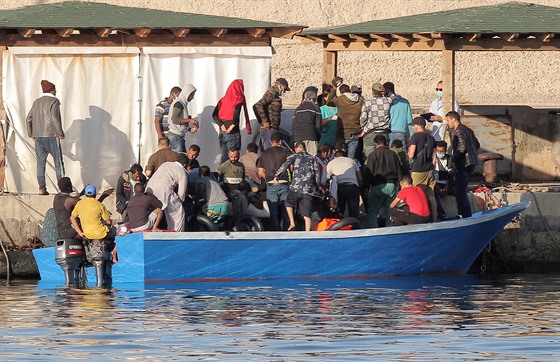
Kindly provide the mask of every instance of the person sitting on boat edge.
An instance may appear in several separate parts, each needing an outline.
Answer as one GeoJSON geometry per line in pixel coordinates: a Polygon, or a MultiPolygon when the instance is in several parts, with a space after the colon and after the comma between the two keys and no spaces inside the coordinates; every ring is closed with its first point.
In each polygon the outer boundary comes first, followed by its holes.
{"type": "Polygon", "coordinates": [[[113,257],[113,263],[117,262],[116,246],[114,242],[116,234],[116,228],[112,226],[112,221],[109,212],[103,204],[95,199],[97,191],[94,185],[88,184],[85,188],[85,193],[86,199],[80,200],[75,206],[71,214],[70,219],[74,228],[80,237],[90,240],[105,240],[112,241],[108,247],[113,257]]]}
{"type": "Polygon", "coordinates": [[[426,223],[430,222],[430,208],[427,197],[424,191],[421,187],[412,185],[412,178],[408,175],[404,175],[400,181],[400,187],[401,189],[394,200],[390,203],[390,215],[394,226],[398,226],[416,224],[426,223]]]}
{"type": "Polygon", "coordinates": [[[229,201],[227,196],[218,183],[212,179],[210,169],[207,165],[200,166],[200,177],[196,186],[195,193],[195,205],[201,209],[202,213],[210,218],[217,224],[221,223],[228,214],[229,212],[229,201]]]}
{"type": "Polygon", "coordinates": [[[154,195],[145,193],[145,186],[138,182],[134,187],[134,195],[129,202],[128,206],[129,222],[130,232],[137,232],[150,229],[152,231],[159,231],[159,225],[163,216],[162,207],[162,203],[154,195]]]}

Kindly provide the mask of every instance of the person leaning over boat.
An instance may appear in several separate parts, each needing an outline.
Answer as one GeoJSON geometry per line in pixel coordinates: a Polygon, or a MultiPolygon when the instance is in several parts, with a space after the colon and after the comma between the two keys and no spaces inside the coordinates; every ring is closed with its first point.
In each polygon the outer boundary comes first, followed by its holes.
{"type": "Polygon", "coordinates": [[[412,178],[408,175],[404,175],[400,181],[400,187],[401,189],[390,205],[390,214],[393,225],[397,226],[426,223],[430,222],[430,209],[427,197],[425,193],[421,187],[412,185],[412,178]]]}
{"type": "Polygon", "coordinates": [[[218,183],[211,178],[210,168],[206,165],[200,166],[200,175],[195,190],[195,205],[200,208],[204,215],[208,216],[211,219],[217,224],[222,222],[229,212],[229,201],[227,196],[218,183]]]}
{"type": "MultiPolygon", "coordinates": [[[[364,170],[364,185],[369,188],[369,192],[366,213],[366,226],[369,228],[375,228],[379,227],[377,218],[380,211],[384,211],[383,216],[388,216],[388,207],[396,195],[397,185],[398,180],[402,177],[402,169],[397,155],[387,147],[387,140],[384,135],[378,134],[373,140],[375,148],[367,158],[366,166],[364,170]]],[[[387,217],[387,225],[390,225],[390,221],[387,217]]]]}
{"type": "Polygon", "coordinates": [[[135,184],[140,183],[146,186],[147,179],[143,172],[143,167],[139,164],[133,164],[130,169],[131,170],[124,171],[117,181],[116,196],[116,211],[121,214],[123,222],[128,222],[128,212],[127,210],[128,204],[134,193],[134,188],[135,184]]]}
{"type": "Polygon", "coordinates": [[[153,231],[159,231],[158,227],[163,216],[162,208],[162,203],[154,195],[145,193],[145,186],[140,183],[134,184],[134,195],[130,200],[128,204],[129,226],[131,232],[137,232],[150,229],[153,231]]]}
{"type": "Polygon", "coordinates": [[[454,190],[457,203],[458,213],[463,218],[472,216],[472,213],[467,193],[468,182],[473,171],[478,162],[477,154],[480,144],[473,131],[468,127],[461,123],[459,113],[452,111],[447,113],[446,118],[449,125],[452,130],[451,144],[452,154],[452,162],[454,170],[454,179],[455,181],[454,190]]]}
{"type": "Polygon", "coordinates": [[[145,174],[148,178],[152,176],[155,171],[159,168],[159,166],[165,162],[172,162],[176,161],[179,153],[174,151],[170,149],[170,140],[166,137],[161,137],[158,141],[158,150],[148,158],[148,162],[145,168],[145,174]]]}
{"type": "Polygon", "coordinates": [[[112,221],[109,213],[104,205],[95,198],[97,191],[94,185],[89,184],[84,188],[85,199],[79,201],[75,206],[71,213],[70,219],[74,228],[80,237],[90,240],[107,240],[113,242],[109,245],[113,258],[113,262],[117,262],[116,249],[114,242],[116,234],[116,228],[112,226],[112,221]]]}
{"type": "Polygon", "coordinates": [[[162,203],[162,208],[167,224],[168,229],[181,232],[185,230],[185,214],[183,204],[187,194],[187,187],[188,181],[186,168],[190,162],[186,155],[181,153],[175,162],[166,162],[162,164],[149,180],[145,191],[157,197],[162,203]]]}
{"type": "Polygon", "coordinates": [[[294,208],[299,205],[299,210],[304,219],[305,225],[305,231],[311,231],[311,215],[313,203],[313,195],[320,184],[320,179],[321,175],[318,164],[314,156],[307,153],[304,141],[299,141],[295,146],[296,153],[289,156],[282,166],[275,173],[274,181],[278,183],[280,175],[290,167],[293,169],[292,180],[289,187],[289,191],[285,203],[290,223],[288,231],[295,230],[295,225],[294,208]]]}

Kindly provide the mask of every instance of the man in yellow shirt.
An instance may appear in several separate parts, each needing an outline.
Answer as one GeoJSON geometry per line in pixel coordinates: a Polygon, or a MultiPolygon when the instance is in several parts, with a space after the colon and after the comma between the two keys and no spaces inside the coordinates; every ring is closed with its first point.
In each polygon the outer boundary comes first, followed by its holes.
{"type": "MultiPolygon", "coordinates": [[[[80,237],[90,240],[101,240],[103,239],[114,240],[116,233],[115,228],[111,227],[112,221],[108,211],[104,205],[95,199],[96,194],[96,190],[95,186],[88,184],[85,188],[85,194],[86,198],[79,201],[73,210],[70,217],[72,224],[80,237]],[[78,217],[80,221],[78,223],[78,217]]],[[[113,247],[112,253],[113,255],[113,262],[116,262],[116,248],[113,247]]]]}

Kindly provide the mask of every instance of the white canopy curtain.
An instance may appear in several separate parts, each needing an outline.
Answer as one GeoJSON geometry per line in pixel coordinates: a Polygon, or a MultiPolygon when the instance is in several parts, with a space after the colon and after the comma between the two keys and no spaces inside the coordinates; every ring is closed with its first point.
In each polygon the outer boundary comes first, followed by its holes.
{"type": "MultiPolygon", "coordinates": [[[[218,159],[218,130],[211,118],[213,108],[230,83],[237,78],[244,79],[249,107],[260,98],[269,85],[271,47],[219,48],[144,48],[142,53],[138,48],[105,47],[73,48],[53,47],[23,47],[9,49],[3,52],[3,100],[9,122],[7,141],[6,191],[20,193],[38,193],[34,144],[26,135],[25,118],[34,100],[42,95],[40,81],[45,78],[57,86],[57,96],[61,101],[61,111],[66,138],[61,142],[66,173],[78,189],[91,182],[99,189],[115,187],[120,174],[138,159],[144,167],[148,157],[157,150],[157,138],[154,125],[154,106],[168,94],[173,86],[191,83],[199,90],[190,106],[191,114],[198,119],[201,125],[196,141],[203,148],[199,161],[215,169],[218,159]]],[[[56,192],[56,176],[50,156],[47,165],[47,188],[52,192],[56,192]]],[[[243,146],[253,139],[244,133],[243,146]]],[[[251,108],[249,117],[254,118],[251,108]]]]}

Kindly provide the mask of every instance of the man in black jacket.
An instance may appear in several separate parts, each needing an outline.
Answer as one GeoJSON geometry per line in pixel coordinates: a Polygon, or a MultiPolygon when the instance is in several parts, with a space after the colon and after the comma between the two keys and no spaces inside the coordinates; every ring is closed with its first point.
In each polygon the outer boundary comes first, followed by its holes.
{"type": "Polygon", "coordinates": [[[451,111],[446,114],[446,118],[449,126],[452,130],[451,142],[452,150],[452,163],[455,171],[454,175],[455,179],[455,195],[457,204],[458,212],[463,218],[472,216],[470,204],[467,194],[467,189],[469,180],[478,162],[477,152],[480,147],[479,142],[471,129],[461,123],[459,114],[455,111],[451,111]]]}

